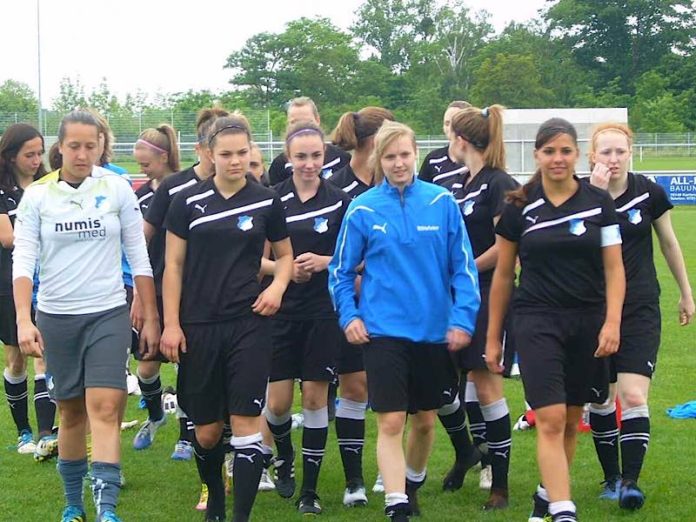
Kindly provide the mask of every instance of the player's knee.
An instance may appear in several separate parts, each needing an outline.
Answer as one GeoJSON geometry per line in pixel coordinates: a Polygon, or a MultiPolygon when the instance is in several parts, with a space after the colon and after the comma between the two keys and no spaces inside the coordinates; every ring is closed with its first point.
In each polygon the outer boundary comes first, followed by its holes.
{"type": "Polygon", "coordinates": [[[379,430],[380,434],[390,437],[399,436],[403,433],[403,431],[405,420],[404,416],[398,413],[391,413],[387,414],[381,414],[379,421],[379,430]]]}
{"type": "Polygon", "coordinates": [[[621,391],[621,401],[623,409],[627,409],[645,405],[647,403],[647,399],[642,389],[636,387],[632,387],[621,391]]]}

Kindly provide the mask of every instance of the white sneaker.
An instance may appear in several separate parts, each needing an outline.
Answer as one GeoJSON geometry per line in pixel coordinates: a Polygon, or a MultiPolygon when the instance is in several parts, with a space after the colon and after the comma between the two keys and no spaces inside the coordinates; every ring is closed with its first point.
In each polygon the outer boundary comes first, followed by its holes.
{"type": "Polygon", "coordinates": [[[140,396],[141,392],[137,376],[128,373],[127,378],[127,391],[128,395],[140,396]]]}
{"type": "Polygon", "coordinates": [[[372,491],[375,493],[384,493],[384,487],[383,480],[381,474],[378,474],[375,482],[373,486],[372,491]]]}
{"type": "Polygon", "coordinates": [[[357,507],[366,506],[368,502],[365,487],[361,485],[350,485],[344,490],[343,502],[344,506],[349,507],[357,507]]]}
{"type": "Polygon", "coordinates": [[[34,461],[41,462],[47,460],[58,455],[58,444],[57,435],[51,434],[40,438],[35,447],[34,454],[34,461]]]}
{"type": "Polygon", "coordinates": [[[264,468],[259,482],[258,491],[264,492],[267,491],[271,491],[275,490],[275,485],[268,470],[264,468]]]}
{"type": "Polygon", "coordinates": [[[479,488],[485,490],[490,490],[492,486],[492,468],[489,464],[488,466],[482,468],[480,473],[479,488]]]}
{"type": "Polygon", "coordinates": [[[36,444],[33,439],[33,435],[31,431],[27,430],[23,430],[19,435],[17,445],[17,452],[20,454],[34,454],[36,448],[36,444]]]}

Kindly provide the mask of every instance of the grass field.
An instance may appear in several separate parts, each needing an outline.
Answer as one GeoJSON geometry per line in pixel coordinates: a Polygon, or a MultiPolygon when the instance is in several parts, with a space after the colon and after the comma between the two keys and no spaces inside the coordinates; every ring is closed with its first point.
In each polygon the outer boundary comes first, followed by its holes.
{"type": "MultiPolygon", "coordinates": [[[[677,289],[659,253],[657,265],[662,288],[663,342],[651,397],[652,441],[641,480],[648,499],[645,508],[634,514],[621,512],[615,503],[598,500],[601,476],[590,435],[581,435],[573,474],[573,494],[583,521],[617,521],[696,520],[696,474],[692,471],[696,465],[696,420],[671,420],[665,413],[666,407],[696,399],[694,380],[696,373],[696,326],[681,329],[677,324],[677,289]]],[[[126,522],[195,521],[203,518],[193,509],[199,494],[195,464],[170,461],[169,456],[178,433],[177,421],[171,416],[168,425],[160,430],[153,448],[142,452],[135,452],[130,444],[135,431],[123,433],[123,465],[128,484],[121,494],[119,513],[126,522]]],[[[511,506],[507,511],[496,513],[484,513],[479,509],[487,494],[478,489],[478,473],[472,472],[459,492],[443,494],[439,483],[451,464],[452,453],[446,434],[439,428],[429,471],[429,478],[420,495],[424,520],[451,521],[526,521],[530,506],[530,497],[538,480],[534,454],[535,432],[514,432],[510,481],[511,506]]],[[[15,435],[8,408],[3,405],[0,409],[0,521],[25,522],[57,519],[63,505],[62,488],[54,463],[35,464],[30,456],[19,455],[14,451],[15,435]]],[[[368,508],[349,510],[342,506],[343,476],[335,435],[331,433],[323,466],[319,490],[326,519],[361,522],[383,520],[383,498],[370,492],[368,508]]],[[[673,211],[673,220],[692,278],[696,272],[696,231],[693,227],[696,209],[681,207],[673,211]]],[[[253,520],[270,521],[300,520],[292,503],[272,493],[259,494],[253,520]]],[[[371,484],[376,474],[374,417],[369,414],[367,442],[365,448],[365,478],[371,484]]],[[[507,380],[506,395],[514,420],[523,410],[522,387],[518,380],[507,380]]],[[[130,397],[126,420],[145,420],[146,412],[137,408],[138,398],[130,397]]],[[[174,373],[169,367],[163,371],[164,384],[174,384],[174,373]]],[[[295,445],[299,443],[299,434],[295,433],[295,445]]]]}

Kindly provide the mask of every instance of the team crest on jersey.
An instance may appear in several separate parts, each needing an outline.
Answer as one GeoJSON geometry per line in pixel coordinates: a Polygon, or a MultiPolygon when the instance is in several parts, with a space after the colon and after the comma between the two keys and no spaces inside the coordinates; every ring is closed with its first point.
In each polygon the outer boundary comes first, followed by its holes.
{"type": "Polygon", "coordinates": [[[569,229],[570,233],[574,235],[579,236],[583,235],[587,230],[587,229],[584,223],[584,220],[580,219],[571,219],[569,225],[569,229]]]}
{"type": "Polygon", "coordinates": [[[95,208],[99,209],[106,200],[107,199],[106,196],[102,196],[100,195],[95,197],[95,208]]]}
{"type": "Polygon", "coordinates": [[[318,233],[324,233],[328,231],[328,219],[324,218],[315,218],[314,221],[314,230],[318,233]]]}
{"type": "Polygon", "coordinates": [[[237,226],[240,230],[244,231],[248,231],[252,229],[253,227],[253,217],[244,215],[238,217],[238,221],[237,226]]]}
{"type": "Polygon", "coordinates": [[[641,209],[630,209],[632,210],[628,210],[628,221],[632,224],[637,225],[642,222],[642,216],[640,210],[641,209]]]}
{"type": "Polygon", "coordinates": [[[333,171],[331,168],[327,168],[322,170],[322,174],[321,175],[323,179],[328,179],[333,176],[333,171]]]}
{"type": "Polygon", "coordinates": [[[466,217],[472,214],[474,209],[475,201],[472,199],[468,200],[466,200],[463,204],[463,213],[466,217]]]}

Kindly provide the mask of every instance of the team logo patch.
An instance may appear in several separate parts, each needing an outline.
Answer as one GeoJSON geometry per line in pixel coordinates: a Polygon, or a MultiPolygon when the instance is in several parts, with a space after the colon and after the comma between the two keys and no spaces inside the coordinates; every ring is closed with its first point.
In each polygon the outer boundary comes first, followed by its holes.
{"type": "Polygon", "coordinates": [[[569,229],[570,233],[574,235],[579,236],[583,235],[587,230],[587,229],[584,223],[584,220],[580,219],[572,219],[569,223],[569,229]]]}
{"type": "Polygon", "coordinates": [[[632,224],[637,225],[642,222],[642,216],[640,210],[641,209],[630,209],[632,210],[628,210],[628,221],[632,224]]]}
{"type": "Polygon", "coordinates": [[[248,231],[252,229],[253,227],[253,217],[244,215],[238,217],[238,221],[237,226],[240,230],[244,231],[248,231]]]}
{"type": "Polygon", "coordinates": [[[466,200],[463,204],[463,215],[468,216],[472,214],[474,209],[475,201],[473,200],[466,200]]]}
{"type": "Polygon", "coordinates": [[[328,231],[328,219],[324,218],[315,218],[314,221],[314,230],[318,233],[324,233],[328,231]]]}
{"type": "Polygon", "coordinates": [[[95,199],[95,208],[99,209],[104,202],[105,202],[107,198],[104,196],[96,196],[95,199]]]}
{"type": "Polygon", "coordinates": [[[333,170],[330,168],[326,168],[328,169],[323,169],[321,175],[323,179],[328,179],[333,176],[333,170]]]}

